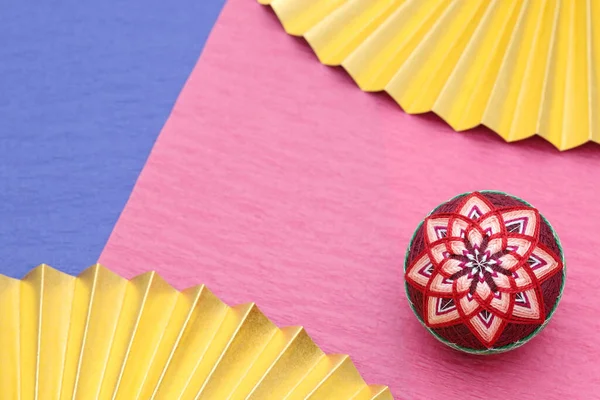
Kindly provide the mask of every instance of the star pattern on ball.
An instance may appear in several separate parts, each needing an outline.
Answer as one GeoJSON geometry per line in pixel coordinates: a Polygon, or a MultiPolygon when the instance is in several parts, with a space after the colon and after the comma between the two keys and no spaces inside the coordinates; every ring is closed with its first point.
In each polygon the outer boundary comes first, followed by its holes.
{"type": "Polygon", "coordinates": [[[563,266],[560,255],[540,241],[540,234],[542,218],[535,208],[524,205],[496,206],[481,193],[475,192],[463,197],[450,212],[433,213],[424,220],[421,232],[423,244],[422,249],[407,266],[405,276],[407,284],[422,294],[421,316],[425,325],[430,328],[442,328],[464,324],[485,348],[492,349],[508,324],[527,324],[542,325],[546,318],[546,313],[542,283],[562,270],[563,266]]]}

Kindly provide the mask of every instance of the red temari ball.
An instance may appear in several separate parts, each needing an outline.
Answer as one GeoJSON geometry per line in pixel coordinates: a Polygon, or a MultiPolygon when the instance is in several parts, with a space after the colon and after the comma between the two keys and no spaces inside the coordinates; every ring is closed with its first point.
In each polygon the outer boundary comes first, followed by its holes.
{"type": "Polygon", "coordinates": [[[425,327],[438,339],[450,346],[466,352],[483,354],[506,351],[520,346],[536,335],[546,325],[558,304],[565,283],[565,271],[563,253],[559,240],[549,223],[536,209],[522,200],[504,193],[485,191],[460,195],[441,205],[431,212],[418,227],[409,246],[404,266],[407,296],[414,312],[425,327]]]}

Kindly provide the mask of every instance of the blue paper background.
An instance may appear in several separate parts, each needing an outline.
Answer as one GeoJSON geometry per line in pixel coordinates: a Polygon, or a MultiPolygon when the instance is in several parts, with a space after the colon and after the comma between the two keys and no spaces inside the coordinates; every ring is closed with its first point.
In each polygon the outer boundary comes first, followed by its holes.
{"type": "Polygon", "coordinates": [[[0,273],[19,278],[37,264],[46,263],[65,272],[76,273],[96,262],[178,94],[195,64],[207,37],[223,5],[224,0],[181,0],[173,2],[155,0],[99,1],[90,3],[77,0],[50,2],[21,0],[1,3],[0,9],[0,273]]]}

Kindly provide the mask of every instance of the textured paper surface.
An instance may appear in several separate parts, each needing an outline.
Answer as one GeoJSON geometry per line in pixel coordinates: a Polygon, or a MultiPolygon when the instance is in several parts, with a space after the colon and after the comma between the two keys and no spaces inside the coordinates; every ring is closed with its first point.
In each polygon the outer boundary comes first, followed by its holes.
{"type": "Polygon", "coordinates": [[[343,71],[320,65],[306,44],[285,34],[272,12],[250,0],[231,0],[226,6],[201,58],[182,92],[100,260],[105,265],[128,277],[153,268],[179,289],[204,282],[228,304],[256,301],[266,315],[279,325],[301,323],[325,351],[349,353],[366,381],[389,384],[396,398],[415,399],[484,398],[562,399],[566,397],[592,399],[600,393],[597,360],[600,355],[597,285],[599,278],[596,225],[600,219],[597,196],[600,154],[588,146],[561,154],[541,139],[508,145],[493,133],[458,134],[435,118],[410,116],[398,111],[396,103],[382,96],[362,93],[343,71]],[[419,325],[404,297],[401,270],[406,247],[417,223],[438,204],[459,193],[481,189],[503,190],[532,202],[552,223],[564,243],[568,272],[564,299],[548,328],[520,350],[486,358],[463,355],[441,345],[419,325]]]}
{"type": "Polygon", "coordinates": [[[0,16],[0,221],[0,273],[19,278],[38,264],[47,263],[65,272],[77,273],[97,260],[127,200],[152,147],[197,59],[224,0],[184,0],[173,3],[156,0],[147,0],[83,2],[78,0],[63,0],[59,2],[19,1],[2,1],[0,16]]]}

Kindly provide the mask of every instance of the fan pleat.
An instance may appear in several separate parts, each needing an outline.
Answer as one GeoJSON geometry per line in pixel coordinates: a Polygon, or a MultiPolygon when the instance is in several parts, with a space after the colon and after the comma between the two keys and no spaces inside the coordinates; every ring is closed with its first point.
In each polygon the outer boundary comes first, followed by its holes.
{"type": "Polygon", "coordinates": [[[228,307],[203,285],[178,292],[153,271],[127,280],[98,265],[89,268],[76,278],[42,265],[20,280],[0,276],[0,391],[3,399],[106,399],[114,400],[179,399],[183,400],[216,399],[393,399],[388,388],[365,383],[348,356],[324,354],[301,327],[278,328],[253,303],[228,307]]]}
{"type": "Polygon", "coordinates": [[[67,360],[76,360],[76,362],[65,362],[61,399],[81,398],[83,395],[93,399],[99,395],[103,378],[108,368],[109,357],[127,288],[127,281],[105,269],[95,266],[83,272],[76,281],[73,310],[70,323],[69,343],[67,349],[67,360]]]}
{"type": "Polygon", "coordinates": [[[503,7],[501,1],[492,1],[487,8],[464,51],[433,106],[433,110],[445,120],[456,130],[464,130],[477,126],[482,119],[498,76],[503,56],[510,41],[512,31],[523,8],[516,3],[511,7],[503,7]]]}
{"type": "Polygon", "coordinates": [[[286,32],[292,35],[296,35],[300,36],[306,33],[310,29],[333,12],[349,0],[273,0],[269,3],[275,11],[277,15],[282,21],[286,21],[284,25],[286,32]]]}
{"type": "Polygon", "coordinates": [[[321,62],[327,65],[339,65],[363,42],[381,25],[385,22],[404,0],[350,0],[311,29],[305,33],[305,37],[314,50],[321,62]]]}
{"type": "Polygon", "coordinates": [[[408,113],[415,114],[433,111],[459,132],[484,124],[510,142],[520,140],[539,134],[560,150],[570,149],[591,141],[600,142],[600,122],[597,85],[600,80],[600,43],[598,29],[600,14],[594,1],[550,0],[495,0],[489,1],[401,0],[261,0],[261,4],[271,4],[287,33],[305,37],[323,64],[344,67],[360,88],[365,91],[386,91],[408,113]]]}
{"type": "Polygon", "coordinates": [[[304,378],[292,391],[287,398],[310,399],[352,398],[363,387],[359,376],[348,356],[344,355],[335,355],[331,356],[322,356],[316,364],[304,378]]]}
{"type": "Polygon", "coordinates": [[[390,81],[406,61],[435,23],[440,15],[447,9],[447,5],[438,2],[409,0],[404,3],[370,36],[341,64],[354,79],[361,89],[368,91],[379,91],[384,90],[390,81]]]}
{"type": "MultiPolygon", "coordinates": [[[[20,324],[20,310],[21,304],[20,297],[21,289],[20,291],[21,282],[11,278],[0,276],[0,321],[0,385],[1,391],[6,398],[15,399],[20,399],[21,377],[20,324]]],[[[31,384],[31,380],[27,381],[31,384]]],[[[29,356],[29,353],[24,354],[29,356]]]]}
{"type": "Polygon", "coordinates": [[[75,278],[57,271],[44,268],[33,271],[24,279],[21,286],[20,305],[20,345],[21,387],[23,399],[45,397],[58,398],[61,392],[62,378],[69,333],[71,310],[73,303],[75,278]]]}
{"type": "Polygon", "coordinates": [[[587,22],[588,26],[587,32],[589,53],[588,56],[588,71],[590,79],[589,102],[591,135],[591,141],[600,142],[600,105],[599,98],[600,94],[598,90],[600,83],[600,5],[593,0],[587,0],[588,8],[588,18],[587,22]]]}

